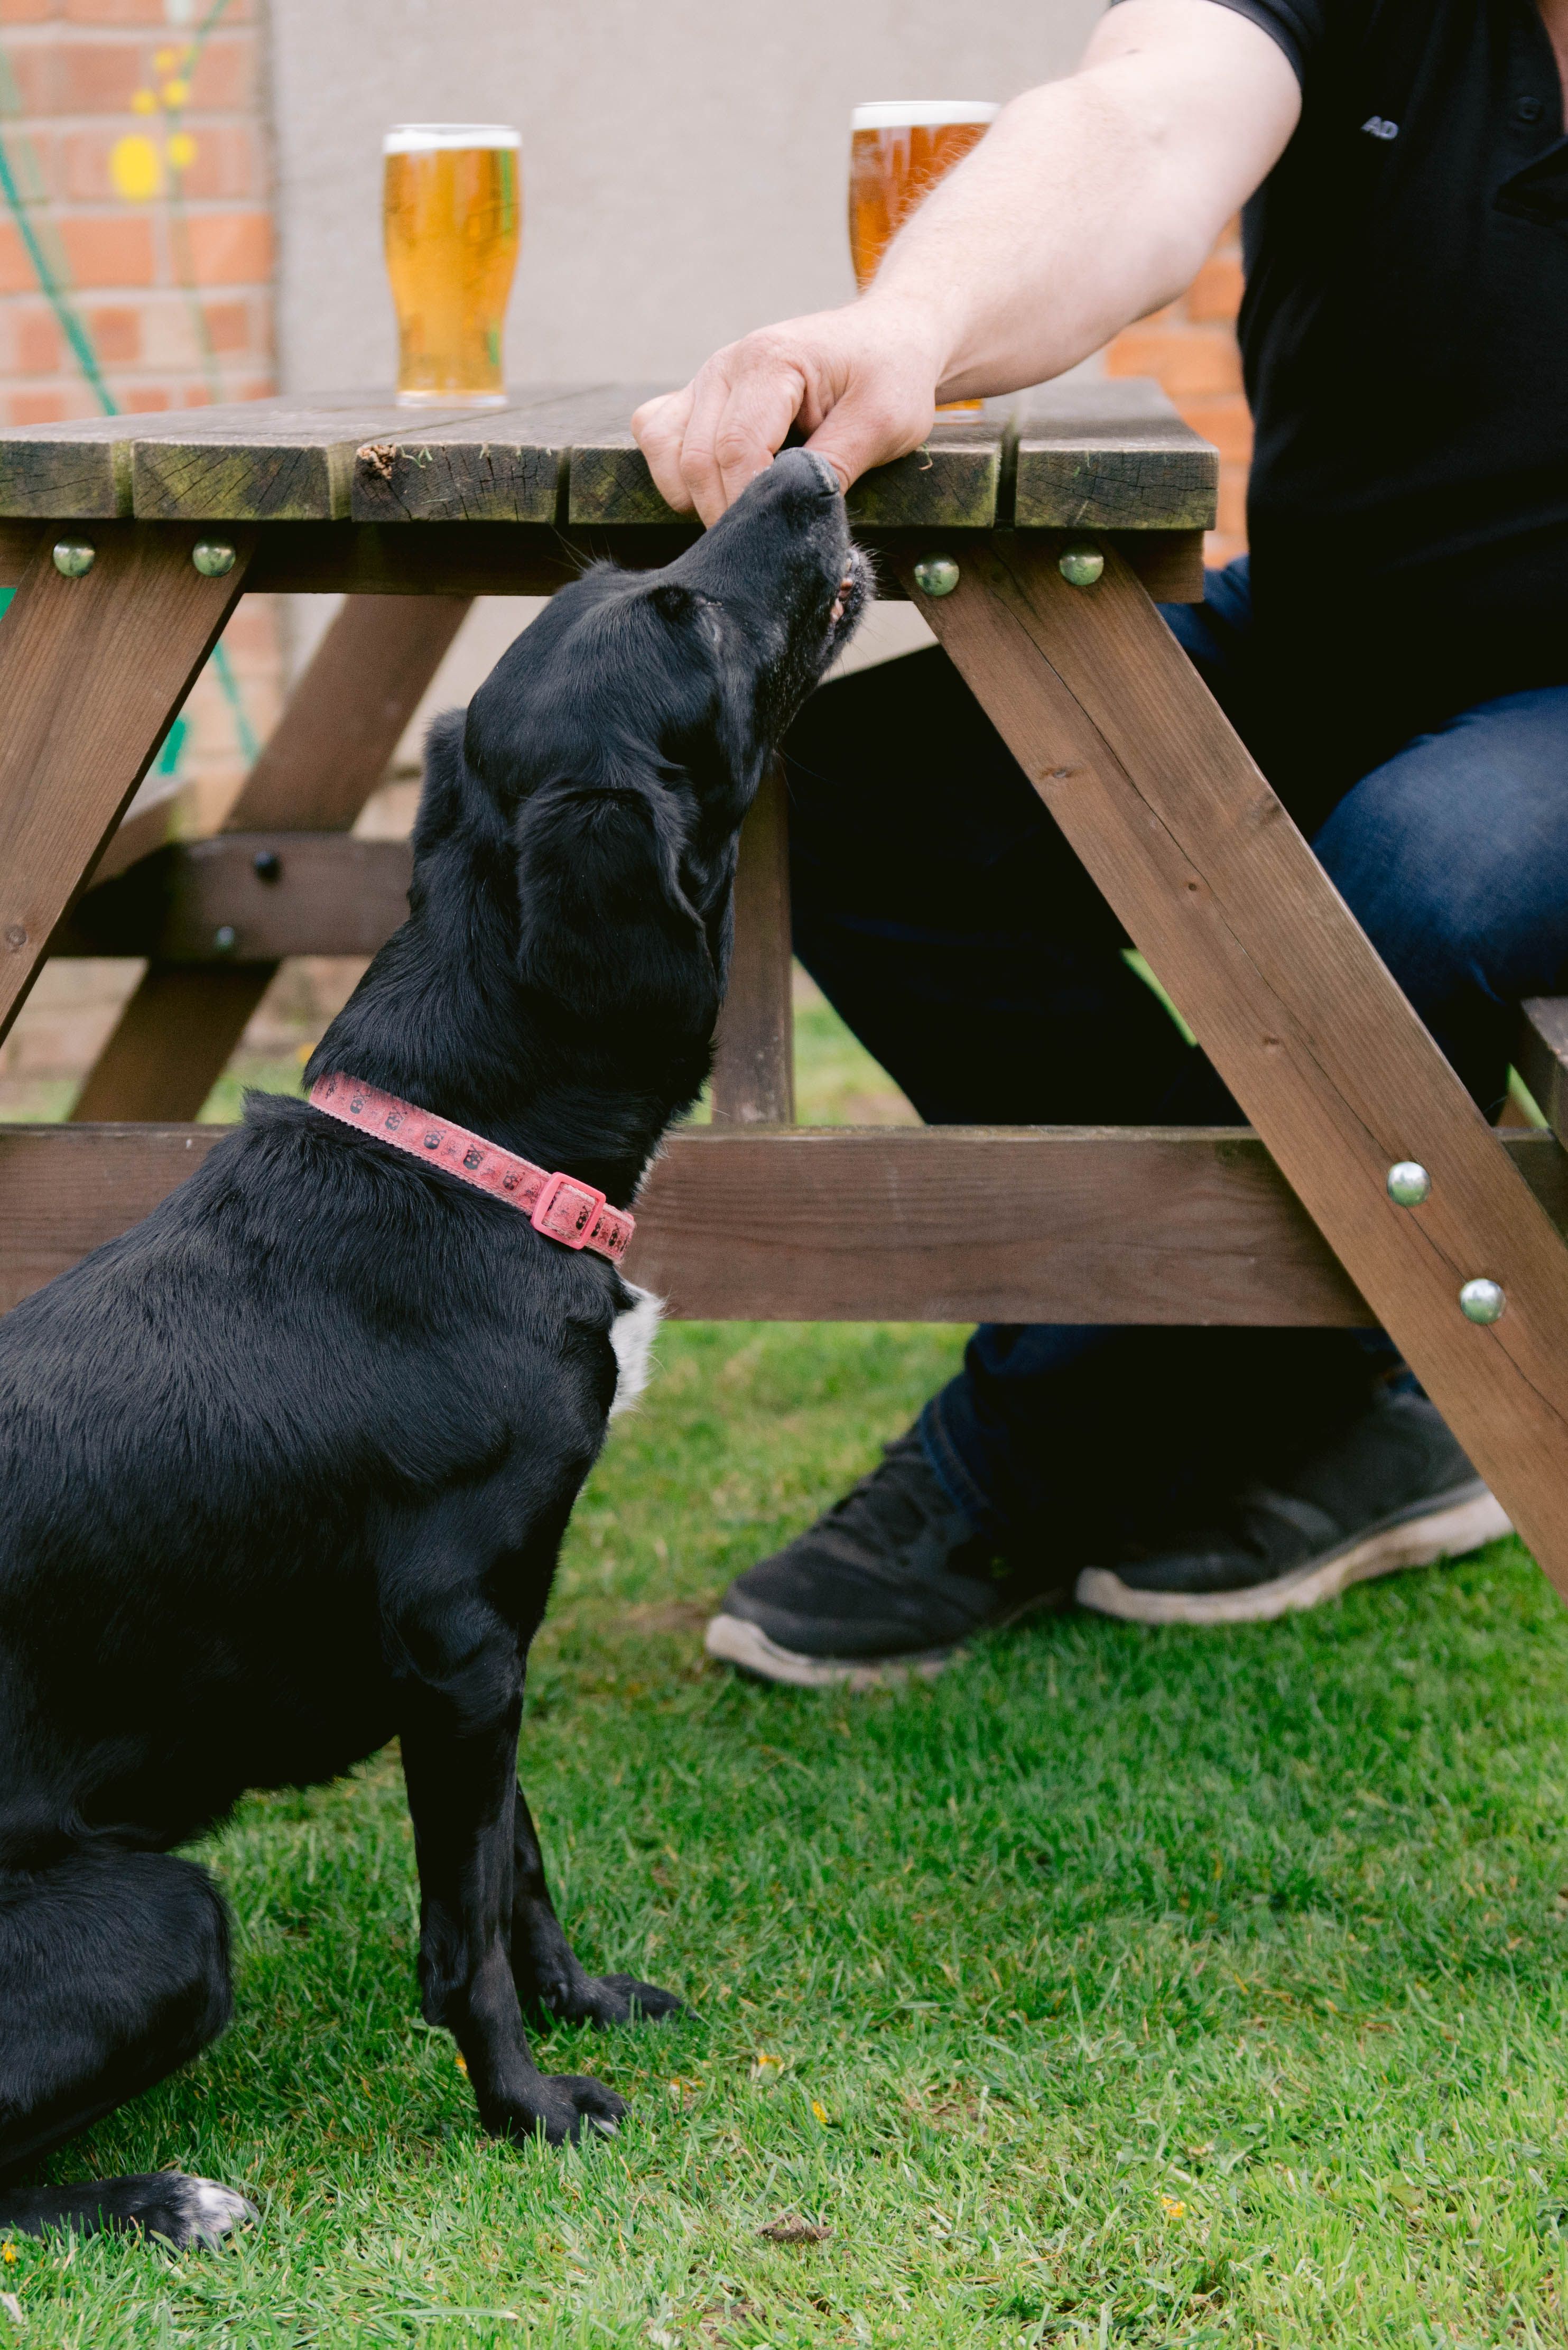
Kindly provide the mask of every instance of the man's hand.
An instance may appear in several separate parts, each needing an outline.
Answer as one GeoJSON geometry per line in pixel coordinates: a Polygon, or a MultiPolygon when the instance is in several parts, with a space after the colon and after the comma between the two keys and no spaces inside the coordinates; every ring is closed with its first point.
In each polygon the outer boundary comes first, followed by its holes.
{"type": "Polygon", "coordinates": [[[693,511],[711,525],[768,463],[796,423],[807,436],[807,446],[831,462],[846,488],[865,471],[918,448],[929,430],[936,403],[941,346],[937,333],[917,307],[869,296],[853,305],[761,329],[715,353],[683,390],[645,402],[631,421],[661,495],[677,512],[693,511]]]}
{"type": "Polygon", "coordinates": [[[1012,100],[979,144],[919,207],[888,248],[871,290],[854,305],[764,328],[715,354],[683,391],[645,403],[632,421],[659,491],[672,507],[714,522],[799,425],[845,483],[920,445],[938,402],[1003,393],[1054,377],[1098,349],[1125,325],[1171,300],[1191,281],[1220,230],[1278,161],[1299,119],[1302,94],[1283,51],[1262,27],[1216,0],[1127,0],[1102,16],[1078,72],[1012,100]]]}

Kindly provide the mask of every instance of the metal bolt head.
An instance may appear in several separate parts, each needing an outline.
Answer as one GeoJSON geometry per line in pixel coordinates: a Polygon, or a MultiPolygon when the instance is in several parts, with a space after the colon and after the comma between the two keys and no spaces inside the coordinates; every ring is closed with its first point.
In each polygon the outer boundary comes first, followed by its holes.
{"type": "Polygon", "coordinates": [[[225,542],[202,540],[197,543],[192,549],[192,559],[194,567],[204,577],[223,577],[234,568],[236,559],[235,549],[225,542]]]}
{"type": "Polygon", "coordinates": [[[1388,1196],[1396,1204],[1408,1208],[1418,1206],[1428,1198],[1431,1189],[1431,1180],[1428,1172],[1418,1161],[1402,1160],[1390,1167],[1385,1182],[1388,1196]]]}
{"type": "Polygon", "coordinates": [[[220,953],[233,952],[236,943],[236,932],[233,924],[223,923],[216,929],[213,935],[213,949],[220,953]]]}
{"type": "Polygon", "coordinates": [[[79,578],[90,571],[96,559],[96,549],[90,543],[84,541],[61,540],[54,546],[52,553],[55,568],[67,578],[79,578]]]}
{"type": "Polygon", "coordinates": [[[265,883],[275,883],[281,876],[281,858],[275,850],[263,848],[255,853],[253,858],[253,868],[257,878],[265,883]]]}
{"type": "Polygon", "coordinates": [[[920,558],[914,566],[914,579],[922,593],[933,598],[940,598],[951,594],[960,583],[960,567],[956,560],[945,554],[920,558]]]}
{"type": "Polygon", "coordinates": [[[1459,1292],[1460,1308],[1467,1318],[1479,1325],[1491,1325],[1500,1320],[1506,1307],[1506,1295],[1499,1283],[1485,1277],[1476,1277],[1466,1282],[1459,1292]]]}
{"type": "Polygon", "coordinates": [[[1085,588],[1097,583],[1103,575],[1105,565],[1104,554],[1091,546],[1066,548],[1058,559],[1058,569],[1065,581],[1075,588],[1085,588]]]}

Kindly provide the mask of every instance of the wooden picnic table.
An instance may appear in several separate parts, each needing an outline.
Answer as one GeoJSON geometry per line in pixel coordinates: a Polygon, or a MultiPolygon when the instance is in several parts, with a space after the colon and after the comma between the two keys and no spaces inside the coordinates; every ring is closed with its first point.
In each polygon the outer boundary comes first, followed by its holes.
{"type": "MultiPolygon", "coordinates": [[[[1253,1123],[1251,1128],[801,1129],[792,1120],[786,806],[775,779],[742,837],[734,970],[718,1040],[711,1127],[681,1129],[649,1176],[629,1270],[688,1316],[1386,1326],[1560,1590],[1568,1585],[1568,1005],[1529,1006],[1520,1062],[1555,1132],[1494,1132],[1467,1095],[1158,617],[1154,599],[1197,599],[1218,462],[1150,384],[1073,381],[936,425],[927,449],[865,478],[850,496],[857,534],[879,552],[884,590],[915,601],[1253,1123]],[[1469,1319],[1459,1292],[1478,1277],[1501,1286],[1501,1319],[1469,1319]],[[1390,1197],[1389,1168],[1414,1159],[1430,1177],[1418,1206],[1390,1197]]],[[[151,1209],[223,1130],[191,1124],[282,957],[369,953],[402,918],[408,847],[349,835],[473,596],[552,593],[595,554],[639,566],[663,563],[695,536],[659,498],[626,422],[644,386],[535,390],[498,412],[409,415],[383,395],[347,395],[41,426],[0,436],[0,583],[17,588],[0,634],[0,1037],[50,952],[144,956],[148,967],[67,1125],[0,1127],[0,1305],[7,1305],[151,1209]],[[342,590],[348,598],[217,837],[176,846],[121,816],[242,592],[342,590]]]]}

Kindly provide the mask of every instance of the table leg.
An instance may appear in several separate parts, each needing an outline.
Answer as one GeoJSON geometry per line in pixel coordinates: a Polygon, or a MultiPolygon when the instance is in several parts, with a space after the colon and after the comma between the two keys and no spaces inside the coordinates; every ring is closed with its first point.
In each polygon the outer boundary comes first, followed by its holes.
{"type": "Polygon", "coordinates": [[[712,1120],[715,1124],[794,1123],[791,980],[792,967],[786,790],[782,765],[775,764],[765,778],[742,831],[734,903],[734,941],[729,981],[716,1034],[711,1087],[712,1120]]]}
{"type": "MultiPolygon", "coordinates": [[[[405,729],[471,605],[462,596],[350,597],[328,629],[225,821],[223,830],[348,830],[379,782],[405,729]]],[[[150,966],[90,1071],[70,1116],[72,1121],[195,1118],[279,966],[272,962],[227,967],[150,966]]]]}
{"type": "Polygon", "coordinates": [[[94,558],[85,576],[67,577],[55,567],[48,534],[40,540],[0,629],[0,1039],[8,1032],[46,958],[50,937],[122,815],[242,591],[254,535],[242,529],[223,534],[237,554],[233,569],[221,579],[202,576],[191,560],[199,531],[155,531],[130,522],[89,525],[94,558]]]}
{"type": "Polygon", "coordinates": [[[1108,547],[1098,584],[1075,588],[1058,572],[1054,549],[998,537],[964,553],[960,587],[941,600],[913,597],[1140,950],[1159,974],[1326,1240],[1385,1324],[1560,1591],[1568,1596],[1568,1250],[1131,574],[1108,547]],[[1414,1211],[1390,1201],[1384,1179],[1395,1160],[1417,1159],[1431,1174],[1430,1197],[1414,1211]],[[1507,1310],[1488,1327],[1466,1319],[1458,1293],[1475,1275],[1501,1284],[1507,1310]]]}

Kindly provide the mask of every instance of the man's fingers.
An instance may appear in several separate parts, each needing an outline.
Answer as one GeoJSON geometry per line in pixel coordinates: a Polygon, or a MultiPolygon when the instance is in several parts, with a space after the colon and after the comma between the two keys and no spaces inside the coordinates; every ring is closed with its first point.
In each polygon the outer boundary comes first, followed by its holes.
{"type": "Polygon", "coordinates": [[[715,450],[715,439],[731,396],[731,384],[712,360],[700,372],[691,388],[692,399],[685,427],[680,459],[681,472],[689,497],[705,525],[712,525],[728,504],[721,466],[715,450]]]}
{"type": "Polygon", "coordinates": [[[851,390],[839,400],[805,445],[834,465],[845,491],[865,472],[919,447],[929,432],[935,411],[923,403],[912,404],[901,413],[893,412],[885,400],[868,398],[851,390]]]}
{"type": "Polygon", "coordinates": [[[784,361],[760,356],[736,376],[714,428],[712,446],[726,506],[733,502],[774,457],[783,444],[804,402],[806,387],[799,369],[784,361]]]}
{"type": "Polygon", "coordinates": [[[681,453],[692,405],[693,387],[689,385],[683,390],[656,397],[640,405],[631,419],[631,429],[646,458],[656,486],[665,502],[680,514],[693,512],[694,501],[682,471],[681,453]]]}

